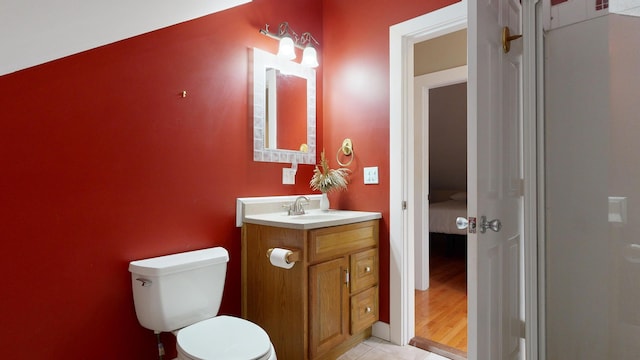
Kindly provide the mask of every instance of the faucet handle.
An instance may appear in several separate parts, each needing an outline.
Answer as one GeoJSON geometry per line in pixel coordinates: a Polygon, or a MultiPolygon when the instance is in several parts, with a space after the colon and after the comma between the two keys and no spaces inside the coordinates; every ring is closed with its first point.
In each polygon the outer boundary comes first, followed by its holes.
{"type": "Polygon", "coordinates": [[[294,202],[290,202],[288,203],[284,203],[281,205],[283,209],[286,209],[287,213],[288,216],[292,215],[294,211],[295,204],[294,202]]]}
{"type": "Polygon", "coordinates": [[[300,215],[305,214],[303,201],[307,204],[309,204],[309,198],[305,196],[298,196],[293,203],[289,211],[289,215],[300,215]]]}

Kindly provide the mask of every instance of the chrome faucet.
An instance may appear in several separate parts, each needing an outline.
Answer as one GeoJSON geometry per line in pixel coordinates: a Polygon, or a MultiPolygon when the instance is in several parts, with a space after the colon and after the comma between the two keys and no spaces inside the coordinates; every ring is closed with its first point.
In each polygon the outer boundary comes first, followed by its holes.
{"type": "Polygon", "coordinates": [[[306,214],[304,210],[303,205],[308,205],[310,201],[308,197],[304,196],[298,196],[295,200],[290,206],[288,210],[288,215],[301,215],[306,214]],[[305,204],[302,203],[304,200],[305,204]]]}

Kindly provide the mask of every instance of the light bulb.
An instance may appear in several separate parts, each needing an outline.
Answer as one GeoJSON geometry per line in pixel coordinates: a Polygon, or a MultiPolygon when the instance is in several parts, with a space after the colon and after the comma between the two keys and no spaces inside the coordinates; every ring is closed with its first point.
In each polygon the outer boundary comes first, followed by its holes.
{"type": "Polygon", "coordinates": [[[308,67],[314,68],[319,66],[319,64],[317,58],[317,52],[314,47],[310,45],[304,48],[301,64],[308,67]]]}
{"type": "Polygon", "coordinates": [[[291,37],[287,36],[280,39],[279,48],[277,56],[284,59],[288,60],[292,60],[296,58],[295,49],[294,43],[291,37]]]}

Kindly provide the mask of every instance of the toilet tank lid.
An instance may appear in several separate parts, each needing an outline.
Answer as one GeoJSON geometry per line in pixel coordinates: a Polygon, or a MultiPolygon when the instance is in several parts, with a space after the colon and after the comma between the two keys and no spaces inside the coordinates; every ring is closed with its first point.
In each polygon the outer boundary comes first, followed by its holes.
{"type": "Polygon", "coordinates": [[[133,261],[129,265],[129,272],[136,274],[150,276],[158,276],[216,264],[228,262],[229,258],[227,250],[222,247],[211,248],[186,252],[133,261]]]}

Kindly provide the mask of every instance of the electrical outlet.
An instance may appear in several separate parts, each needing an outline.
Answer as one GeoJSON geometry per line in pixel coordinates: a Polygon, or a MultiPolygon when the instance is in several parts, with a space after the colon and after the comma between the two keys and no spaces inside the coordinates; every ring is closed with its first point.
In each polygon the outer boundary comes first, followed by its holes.
{"type": "Polygon", "coordinates": [[[286,185],[291,185],[295,184],[295,180],[296,170],[289,168],[283,168],[282,179],[282,183],[286,185]]]}
{"type": "Polygon", "coordinates": [[[378,176],[378,167],[365,167],[364,170],[364,184],[377,184],[379,183],[378,176]]]}

